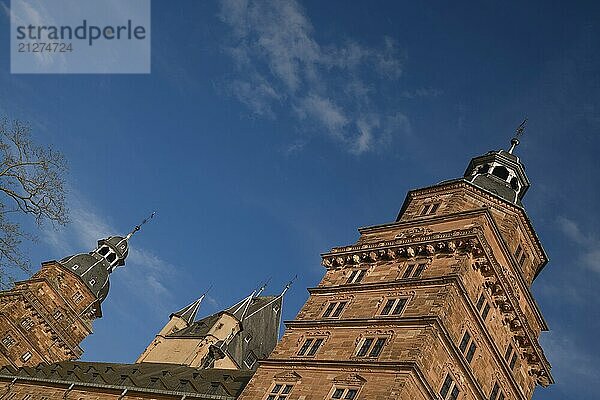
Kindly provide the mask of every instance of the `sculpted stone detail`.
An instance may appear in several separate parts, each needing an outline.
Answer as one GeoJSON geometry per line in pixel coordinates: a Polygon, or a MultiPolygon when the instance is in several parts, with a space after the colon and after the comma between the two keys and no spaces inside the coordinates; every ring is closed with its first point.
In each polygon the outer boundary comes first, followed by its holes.
{"type": "Polygon", "coordinates": [[[348,373],[350,374],[345,374],[337,376],[332,381],[337,384],[352,386],[357,386],[359,387],[364,385],[368,381],[363,377],[356,373],[348,373]]]}
{"type": "Polygon", "coordinates": [[[294,383],[299,381],[303,378],[297,372],[293,371],[285,371],[274,375],[274,380],[279,381],[294,383]]]}

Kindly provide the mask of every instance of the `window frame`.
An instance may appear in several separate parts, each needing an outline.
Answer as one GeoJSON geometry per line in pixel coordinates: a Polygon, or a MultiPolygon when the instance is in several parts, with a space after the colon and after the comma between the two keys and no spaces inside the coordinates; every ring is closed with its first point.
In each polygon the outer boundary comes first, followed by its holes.
{"type": "Polygon", "coordinates": [[[408,263],[407,263],[404,271],[402,275],[402,279],[416,279],[420,278],[422,274],[429,265],[429,260],[425,261],[422,259],[408,263]]]}
{"type": "Polygon", "coordinates": [[[6,335],[2,338],[1,342],[3,346],[7,349],[11,348],[13,346],[17,343],[16,339],[10,333],[6,333],[6,335]]]}
{"type": "Polygon", "coordinates": [[[465,329],[458,348],[460,352],[469,364],[470,364],[474,357],[475,353],[477,349],[477,345],[474,336],[468,331],[470,330],[465,329]]]}
{"type": "Polygon", "coordinates": [[[292,391],[294,387],[293,383],[276,381],[271,385],[269,392],[265,395],[264,400],[287,400],[292,391]],[[287,387],[290,389],[286,391],[287,387]]]}
{"type": "Polygon", "coordinates": [[[348,305],[349,301],[345,300],[338,300],[329,302],[325,310],[322,315],[322,318],[333,319],[341,318],[340,317],[342,313],[348,305]]]}
{"type": "Polygon", "coordinates": [[[503,391],[498,382],[496,381],[490,393],[490,395],[489,399],[492,400],[504,400],[505,396],[503,391]]]}
{"type": "Polygon", "coordinates": [[[346,282],[346,284],[354,284],[359,283],[363,280],[366,275],[367,269],[353,269],[350,274],[346,282]]]}
{"type": "Polygon", "coordinates": [[[404,312],[408,303],[409,299],[408,297],[398,296],[400,297],[395,297],[385,298],[385,301],[383,302],[383,306],[379,308],[378,316],[385,317],[396,317],[402,315],[404,312]],[[397,311],[400,304],[401,306],[400,311],[397,311]],[[389,309],[387,308],[389,304],[389,309]]]}
{"type": "Polygon", "coordinates": [[[20,358],[23,362],[28,362],[33,356],[33,354],[29,351],[27,351],[23,353],[20,358]]]}
{"type": "Polygon", "coordinates": [[[298,357],[310,358],[315,356],[326,341],[326,338],[322,336],[316,336],[312,337],[307,337],[302,344],[295,356],[298,357]]]}
{"type": "Polygon", "coordinates": [[[330,391],[326,399],[329,400],[354,400],[358,399],[358,396],[360,391],[360,387],[352,386],[338,385],[334,385],[330,391]],[[348,394],[352,391],[355,393],[352,397],[348,397],[348,394]],[[339,392],[337,391],[341,391],[340,397],[333,397],[339,392]]]}
{"type": "Polygon", "coordinates": [[[363,358],[377,359],[382,353],[384,348],[388,342],[389,336],[365,336],[360,339],[355,349],[354,353],[353,358],[358,358],[365,359],[363,358]]]}
{"type": "Polygon", "coordinates": [[[456,400],[460,393],[460,389],[451,373],[447,373],[440,387],[439,393],[440,397],[444,400],[456,400]]]}

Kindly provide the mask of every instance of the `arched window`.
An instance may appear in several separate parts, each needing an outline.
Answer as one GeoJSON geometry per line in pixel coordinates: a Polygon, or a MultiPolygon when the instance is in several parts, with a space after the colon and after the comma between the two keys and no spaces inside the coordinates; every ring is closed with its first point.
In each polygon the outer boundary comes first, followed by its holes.
{"type": "Polygon", "coordinates": [[[511,188],[515,190],[516,192],[519,188],[518,181],[516,177],[513,177],[510,182],[511,188]]]}
{"type": "Polygon", "coordinates": [[[487,173],[489,171],[490,167],[490,165],[489,164],[485,164],[481,166],[480,166],[478,170],[479,173],[487,173]]]}
{"type": "Polygon", "coordinates": [[[492,174],[504,180],[506,180],[508,177],[509,176],[509,172],[505,167],[501,166],[497,166],[493,169],[492,174]]]}
{"type": "Polygon", "coordinates": [[[113,252],[111,252],[106,258],[111,264],[116,258],[116,254],[113,252]]]}

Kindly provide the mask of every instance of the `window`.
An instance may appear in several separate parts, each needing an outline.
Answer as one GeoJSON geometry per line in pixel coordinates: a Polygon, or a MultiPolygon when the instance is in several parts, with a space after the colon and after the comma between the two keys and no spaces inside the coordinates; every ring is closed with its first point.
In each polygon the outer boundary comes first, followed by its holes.
{"type": "Polygon", "coordinates": [[[81,292],[77,292],[72,296],[72,300],[77,304],[84,298],[83,294],[81,292]]]}
{"type": "Polygon", "coordinates": [[[516,249],[514,255],[516,260],[518,260],[520,257],[522,253],[522,248],[520,244],[519,244],[516,249]]]}
{"type": "Polygon", "coordinates": [[[244,339],[245,342],[248,343],[252,340],[252,336],[251,334],[247,334],[244,339]]]}
{"type": "Polygon", "coordinates": [[[54,319],[58,321],[62,320],[63,316],[62,312],[58,309],[56,309],[53,314],[54,319]]]}
{"type": "Polygon", "coordinates": [[[474,354],[476,350],[476,346],[475,342],[469,332],[465,331],[459,346],[459,349],[469,363],[472,361],[474,354]]]}
{"type": "Polygon", "coordinates": [[[266,400],[287,400],[290,393],[293,388],[293,385],[285,384],[275,384],[272,389],[270,393],[267,395],[266,400]]]}
{"type": "Polygon", "coordinates": [[[25,318],[21,321],[21,325],[25,330],[29,330],[33,327],[34,323],[32,319],[28,317],[26,318],[25,318]]]}
{"type": "Polygon", "coordinates": [[[21,356],[21,360],[24,362],[26,362],[32,358],[32,354],[28,351],[21,356]]]}
{"type": "Polygon", "coordinates": [[[404,273],[402,277],[403,279],[410,278],[419,278],[426,267],[428,263],[419,263],[417,264],[408,264],[404,273]]]}
{"type": "Polygon", "coordinates": [[[96,280],[94,279],[90,279],[89,282],[90,285],[94,285],[96,282],[96,280]]]}
{"type": "Polygon", "coordinates": [[[338,318],[341,314],[347,303],[346,301],[342,301],[340,302],[334,302],[330,303],[323,314],[324,319],[325,318],[338,318]]]}
{"type": "Polygon", "coordinates": [[[401,314],[404,309],[408,299],[404,298],[397,299],[388,299],[385,304],[381,311],[380,315],[397,315],[401,314]]]}
{"type": "Polygon", "coordinates": [[[366,272],[366,270],[353,270],[350,275],[347,281],[347,283],[357,283],[361,281],[363,279],[366,272]]]}
{"type": "Polygon", "coordinates": [[[515,351],[512,356],[509,365],[511,370],[513,370],[516,364],[517,358],[517,352],[515,351]]]}
{"type": "Polygon", "coordinates": [[[518,355],[517,351],[515,351],[515,349],[512,344],[509,343],[505,355],[505,359],[508,364],[509,364],[510,369],[514,369],[515,366],[517,361],[518,355]]]}
{"type": "Polygon", "coordinates": [[[372,357],[374,358],[379,356],[386,342],[386,338],[375,338],[369,337],[363,339],[359,344],[357,348],[356,357],[372,357]]]}
{"type": "Polygon", "coordinates": [[[251,369],[255,364],[257,362],[257,358],[255,354],[251,351],[252,352],[249,352],[244,361],[245,365],[249,368],[251,369]]]}
{"type": "Polygon", "coordinates": [[[505,397],[499,386],[497,382],[494,385],[490,395],[490,400],[504,400],[505,397]]]}
{"type": "Polygon", "coordinates": [[[519,261],[519,266],[522,268],[524,265],[527,258],[526,254],[524,253],[523,253],[520,258],[519,261]]]}
{"type": "Polygon", "coordinates": [[[440,390],[440,394],[443,400],[456,400],[460,392],[457,386],[450,374],[447,374],[443,384],[440,390]]]}
{"type": "Polygon", "coordinates": [[[512,344],[509,344],[506,351],[505,355],[505,359],[507,362],[509,361],[513,351],[514,350],[512,344]]]}
{"type": "Polygon", "coordinates": [[[73,264],[72,269],[73,270],[77,270],[79,267],[79,265],[77,264],[73,264]]]}
{"type": "Polygon", "coordinates": [[[7,349],[13,346],[16,342],[14,338],[9,334],[7,334],[2,340],[1,342],[7,349]]]}
{"type": "Polygon", "coordinates": [[[116,258],[116,254],[113,252],[111,252],[106,258],[110,263],[114,262],[116,258]]]}
{"type": "Polygon", "coordinates": [[[346,399],[351,400],[356,399],[358,391],[358,389],[353,388],[349,388],[335,387],[329,399],[346,399]]]}
{"type": "Polygon", "coordinates": [[[506,180],[509,176],[509,172],[506,167],[501,166],[497,166],[492,170],[492,174],[503,180],[506,180]]]}
{"type": "Polygon", "coordinates": [[[485,321],[489,313],[490,309],[490,307],[485,298],[483,292],[480,296],[476,305],[477,310],[479,311],[482,318],[485,321]]]}
{"type": "Polygon", "coordinates": [[[300,356],[314,356],[322,344],[323,344],[324,340],[323,338],[307,338],[304,343],[300,349],[297,355],[300,356]]]}
{"type": "Polygon", "coordinates": [[[22,399],[23,400],[31,400],[33,396],[34,395],[29,394],[25,395],[22,399]]]}
{"type": "Polygon", "coordinates": [[[420,215],[422,216],[427,215],[431,215],[435,213],[438,209],[440,205],[439,201],[438,203],[433,203],[424,205],[420,215]]]}

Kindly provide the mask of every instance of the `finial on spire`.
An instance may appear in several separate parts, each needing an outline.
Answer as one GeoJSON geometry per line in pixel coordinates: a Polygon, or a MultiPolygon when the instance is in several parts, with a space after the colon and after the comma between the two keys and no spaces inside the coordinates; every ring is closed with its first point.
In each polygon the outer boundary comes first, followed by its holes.
{"type": "Polygon", "coordinates": [[[293,283],[297,278],[297,275],[295,275],[288,283],[284,288],[280,296],[281,298],[287,292],[293,283]]]}
{"type": "Polygon", "coordinates": [[[510,154],[512,154],[517,145],[520,143],[519,139],[523,134],[525,130],[528,119],[526,116],[525,118],[517,128],[515,132],[515,136],[511,139],[511,146],[508,152],[510,154]]]}
{"type": "Polygon", "coordinates": [[[255,297],[261,296],[260,295],[266,288],[269,283],[270,283],[271,279],[270,276],[265,282],[257,291],[255,295],[255,297]]]}
{"type": "Polygon", "coordinates": [[[139,224],[135,226],[133,230],[126,236],[126,239],[129,240],[136,232],[140,230],[142,226],[148,222],[155,216],[156,212],[153,212],[139,224]]]}

